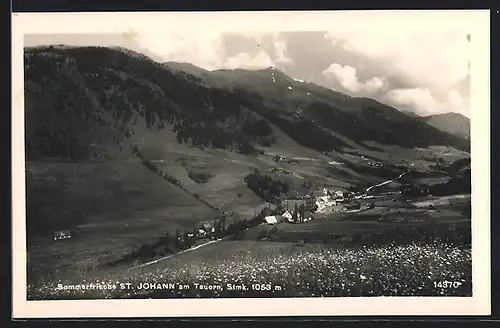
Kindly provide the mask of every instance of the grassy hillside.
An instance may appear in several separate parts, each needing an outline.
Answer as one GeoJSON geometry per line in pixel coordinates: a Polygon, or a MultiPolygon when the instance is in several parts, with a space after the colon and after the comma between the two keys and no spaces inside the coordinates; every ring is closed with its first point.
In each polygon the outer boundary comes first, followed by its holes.
{"type": "Polygon", "coordinates": [[[444,114],[438,114],[425,117],[424,120],[427,124],[436,128],[440,130],[457,136],[469,140],[470,138],[470,119],[460,114],[456,113],[446,113],[444,114]]]}
{"type": "Polygon", "coordinates": [[[141,221],[145,230],[155,226],[163,226],[162,229],[174,230],[178,227],[190,227],[201,221],[214,216],[216,212],[167,181],[160,179],[137,160],[102,163],[27,163],[27,217],[30,235],[44,235],[50,240],[52,231],[70,229],[77,232],[89,229],[100,236],[105,231],[111,235],[128,228],[130,233],[136,233],[140,237],[141,221]],[[167,220],[169,225],[163,225],[167,220]],[[105,220],[101,219],[105,215],[105,220]]]}

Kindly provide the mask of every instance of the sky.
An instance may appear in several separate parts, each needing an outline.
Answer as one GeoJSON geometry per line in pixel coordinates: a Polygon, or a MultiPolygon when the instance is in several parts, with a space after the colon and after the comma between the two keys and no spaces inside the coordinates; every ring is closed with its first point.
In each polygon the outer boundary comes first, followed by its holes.
{"type": "Polygon", "coordinates": [[[120,46],[141,52],[160,62],[172,61],[187,62],[208,70],[223,69],[259,69],[274,66],[293,78],[307,81],[354,96],[372,98],[400,109],[423,115],[454,112],[470,117],[470,67],[469,56],[470,34],[451,30],[444,30],[403,33],[397,30],[350,30],[289,32],[227,33],[199,30],[177,33],[63,34],[25,34],[25,46],[46,45],[50,44],[120,46]]]}

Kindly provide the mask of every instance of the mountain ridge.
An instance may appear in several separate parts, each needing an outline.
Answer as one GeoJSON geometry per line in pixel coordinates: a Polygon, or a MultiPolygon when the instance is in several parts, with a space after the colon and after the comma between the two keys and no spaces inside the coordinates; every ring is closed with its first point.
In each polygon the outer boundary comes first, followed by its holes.
{"type": "Polygon", "coordinates": [[[425,116],[423,119],[426,123],[442,131],[458,136],[467,140],[470,140],[470,119],[462,114],[454,112],[450,112],[446,113],[442,113],[425,116]]]}
{"type": "Polygon", "coordinates": [[[25,62],[27,121],[28,158],[32,157],[34,148],[41,149],[39,156],[66,156],[70,149],[83,148],[75,152],[89,153],[92,137],[100,134],[113,135],[114,143],[135,145],[130,136],[135,134],[137,121],[144,120],[147,130],[156,131],[169,126],[176,134],[177,141],[199,147],[214,147],[257,155],[256,145],[268,147],[276,142],[272,126],[281,130],[292,139],[305,147],[321,151],[340,151],[349,145],[341,139],[346,138],[362,146],[365,140],[411,147],[437,145],[449,145],[458,149],[468,149],[468,142],[414,119],[392,107],[369,98],[354,98],[309,82],[300,82],[276,69],[250,70],[206,71],[191,64],[158,63],[145,55],[124,48],[45,46],[25,48],[25,62]],[[42,123],[44,119],[52,122],[45,128],[42,123]],[[55,94],[49,94],[47,87],[55,94]],[[63,122],[63,118],[73,118],[63,122]],[[82,140],[80,132],[86,136],[82,140]]]}

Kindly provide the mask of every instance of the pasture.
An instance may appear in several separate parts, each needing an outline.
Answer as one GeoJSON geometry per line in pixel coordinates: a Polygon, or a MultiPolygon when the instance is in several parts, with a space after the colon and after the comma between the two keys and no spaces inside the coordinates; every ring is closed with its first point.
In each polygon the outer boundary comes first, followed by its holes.
{"type": "Polygon", "coordinates": [[[99,264],[119,257],[142,244],[156,238],[161,234],[166,232],[175,233],[177,228],[181,229],[193,227],[199,222],[215,217],[217,213],[175,186],[162,179],[142,165],[139,161],[132,161],[93,163],[27,163],[27,228],[29,261],[28,266],[29,279],[52,276],[56,277],[64,271],[77,272],[94,269],[99,264]],[[52,237],[54,230],[72,230],[72,239],[54,243],[52,237]]]}

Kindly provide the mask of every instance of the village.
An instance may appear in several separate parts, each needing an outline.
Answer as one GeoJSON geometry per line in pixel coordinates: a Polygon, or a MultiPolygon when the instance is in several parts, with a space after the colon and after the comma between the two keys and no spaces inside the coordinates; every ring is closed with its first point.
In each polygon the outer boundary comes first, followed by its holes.
{"type": "MultiPolygon", "coordinates": [[[[319,214],[324,216],[334,212],[354,212],[362,209],[362,204],[357,200],[374,197],[366,195],[356,195],[354,192],[338,190],[330,190],[324,188],[307,196],[298,205],[297,201],[292,208],[289,208],[289,202],[285,201],[278,209],[283,209],[281,212],[264,217],[264,223],[271,225],[282,223],[301,224],[312,220],[319,214]]],[[[370,208],[375,205],[371,203],[366,208],[370,208]]]]}
{"type": "MultiPolygon", "coordinates": [[[[226,239],[237,239],[254,238],[252,233],[246,237],[247,230],[259,226],[274,226],[266,236],[258,236],[257,240],[265,240],[277,230],[279,224],[303,224],[319,218],[326,219],[331,218],[332,213],[353,213],[374,208],[375,204],[366,200],[374,197],[374,187],[385,184],[393,180],[389,180],[380,184],[355,192],[352,188],[348,190],[330,189],[325,185],[315,190],[308,189],[313,185],[309,182],[307,194],[290,197],[280,197],[265,204],[250,217],[244,217],[235,213],[220,212],[218,216],[209,220],[201,222],[196,226],[190,228],[178,229],[173,233],[164,232],[156,242],[141,245],[137,250],[125,256],[133,261],[172,254],[194,248],[205,243],[226,239]]],[[[56,231],[53,236],[53,242],[74,239],[75,235],[69,230],[56,231]]],[[[297,163],[298,159],[288,159],[283,156],[277,155],[273,158],[276,163],[284,163],[293,164],[297,163]]],[[[270,173],[281,175],[293,175],[294,173],[284,168],[274,167],[270,173]]],[[[375,165],[380,163],[369,163],[375,165]]]]}

